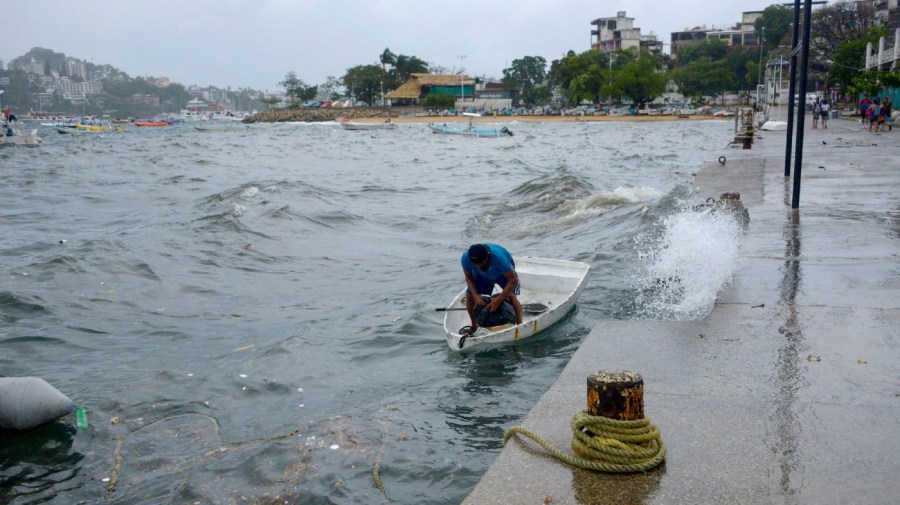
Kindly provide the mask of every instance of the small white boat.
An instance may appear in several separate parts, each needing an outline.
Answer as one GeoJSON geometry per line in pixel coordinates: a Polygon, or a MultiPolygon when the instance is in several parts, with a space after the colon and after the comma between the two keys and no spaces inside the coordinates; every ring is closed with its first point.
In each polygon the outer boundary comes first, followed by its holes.
{"type": "Polygon", "coordinates": [[[397,125],[391,122],[373,123],[359,123],[346,121],[340,123],[343,129],[348,130],[391,130],[396,129],[397,125]]]}
{"type": "Polygon", "coordinates": [[[586,284],[590,266],[586,263],[538,257],[514,256],[515,268],[521,284],[521,291],[518,297],[523,307],[523,323],[518,325],[505,325],[479,329],[475,334],[465,336],[459,333],[461,329],[471,324],[465,305],[466,289],[459,293],[447,308],[437,309],[445,312],[444,327],[448,346],[454,351],[492,344],[499,344],[518,341],[532,336],[556,323],[573,309],[577,299],[586,284]]]}
{"type": "Polygon", "coordinates": [[[496,138],[499,137],[512,136],[513,134],[506,126],[499,129],[491,128],[476,128],[470,125],[464,128],[449,126],[446,123],[436,124],[431,123],[429,127],[433,133],[438,134],[460,135],[464,136],[496,138]]]}
{"type": "Polygon", "coordinates": [[[11,125],[5,123],[0,125],[0,145],[19,145],[31,147],[36,147],[43,141],[37,134],[37,129],[33,129],[29,132],[24,133],[19,131],[11,125]]]}
{"type": "Polygon", "coordinates": [[[787,131],[787,122],[781,121],[769,120],[762,124],[760,127],[761,130],[770,131],[787,131]]]}

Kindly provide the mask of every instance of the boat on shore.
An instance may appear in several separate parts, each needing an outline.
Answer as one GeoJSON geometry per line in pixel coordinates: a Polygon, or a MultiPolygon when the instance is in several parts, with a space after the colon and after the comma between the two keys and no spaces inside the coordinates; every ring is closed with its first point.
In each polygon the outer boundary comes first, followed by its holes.
{"type": "Polygon", "coordinates": [[[504,325],[486,328],[479,328],[473,335],[464,335],[459,331],[471,323],[465,307],[466,289],[462,290],[446,308],[438,309],[445,312],[444,325],[446,340],[450,349],[456,351],[495,344],[515,342],[535,335],[559,321],[572,310],[586,283],[590,269],[590,265],[580,262],[538,257],[514,256],[515,269],[520,281],[521,291],[518,298],[523,306],[523,323],[516,325],[504,325]]]}
{"type": "Polygon", "coordinates": [[[430,122],[429,127],[434,134],[439,134],[457,135],[475,137],[484,137],[495,138],[499,137],[512,136],[514,133],[505,126],[499,129],[491,128],[476,128],[470,124],[469,126],[462,128],[451,126],[446,123],[436,124],[430,122]]]}

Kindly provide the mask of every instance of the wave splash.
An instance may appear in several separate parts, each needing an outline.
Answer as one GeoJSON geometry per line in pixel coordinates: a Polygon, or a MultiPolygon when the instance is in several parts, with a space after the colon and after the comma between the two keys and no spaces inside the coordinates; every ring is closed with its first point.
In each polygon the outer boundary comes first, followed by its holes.
{"type": "Polygon", "coordinates": [[[638,239],[640,267],[635,279],[638,290],[636,305],[638,318],[676,320],[692,320],[704,318],[711,312],[720,289],[727,285],[739,263],[739,250],[743,229],[740,219],[733,213],[718,211],[710,207],[700,211],[683,208],[661,219],[658,227],[638,239]]]}

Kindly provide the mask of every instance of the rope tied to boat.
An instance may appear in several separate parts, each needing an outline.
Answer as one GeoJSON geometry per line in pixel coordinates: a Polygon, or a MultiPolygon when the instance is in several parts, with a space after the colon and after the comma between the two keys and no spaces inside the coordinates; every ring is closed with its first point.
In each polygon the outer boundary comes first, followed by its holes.
{"type": "Polygon", "coordinates": [[[576,467],[609,473],[626,473],[645,472],[658,466],[665,460],[666,448],[658,428],[647,419],[624,421],[590,415],[586,410],[574,414],[571,423],[573,437],[571,446],[576,455],[565,453],[554,447],[537,434],[520,426],[511,427],[505,434],[503,444],[517,434],[531,439],[539,445],[550,455],[559,460],[576,467]]]}

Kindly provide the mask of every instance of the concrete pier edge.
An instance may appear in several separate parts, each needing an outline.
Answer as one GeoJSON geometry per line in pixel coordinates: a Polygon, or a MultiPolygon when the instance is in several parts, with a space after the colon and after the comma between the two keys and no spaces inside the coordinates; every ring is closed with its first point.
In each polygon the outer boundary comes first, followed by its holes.
{"type": "Polygon", "coordinates": [[[598,370],[632,369],[644,375],[646,415],[660,428],[669,451],[665,465],[643,474],[611,475],[573,468],[551,458],[530,441],[511,440],[463,503],[469,505],[506,504],[835,503],[890,504],[900,496],[900,480],[895,476],[900,454],[900,201],[900,132],[870,133],[852,118],[829,121],[828,128],[805,131],[800,210],[791,210],[792,179],[784,177],[785,132],[758,132],[752,150],[724,147],[695,175],[693,195],[699,202],[727,191],[739,192],[751,219],[740,246],[740,264],[707,318],[700,321],[600,321],[583,342],[557,380],[520,423],[563,451],[570,451],[572,415],[586,407],[585,379],[598,370]],[[725,166],[715,160],[726,155],[725,166]]]}

